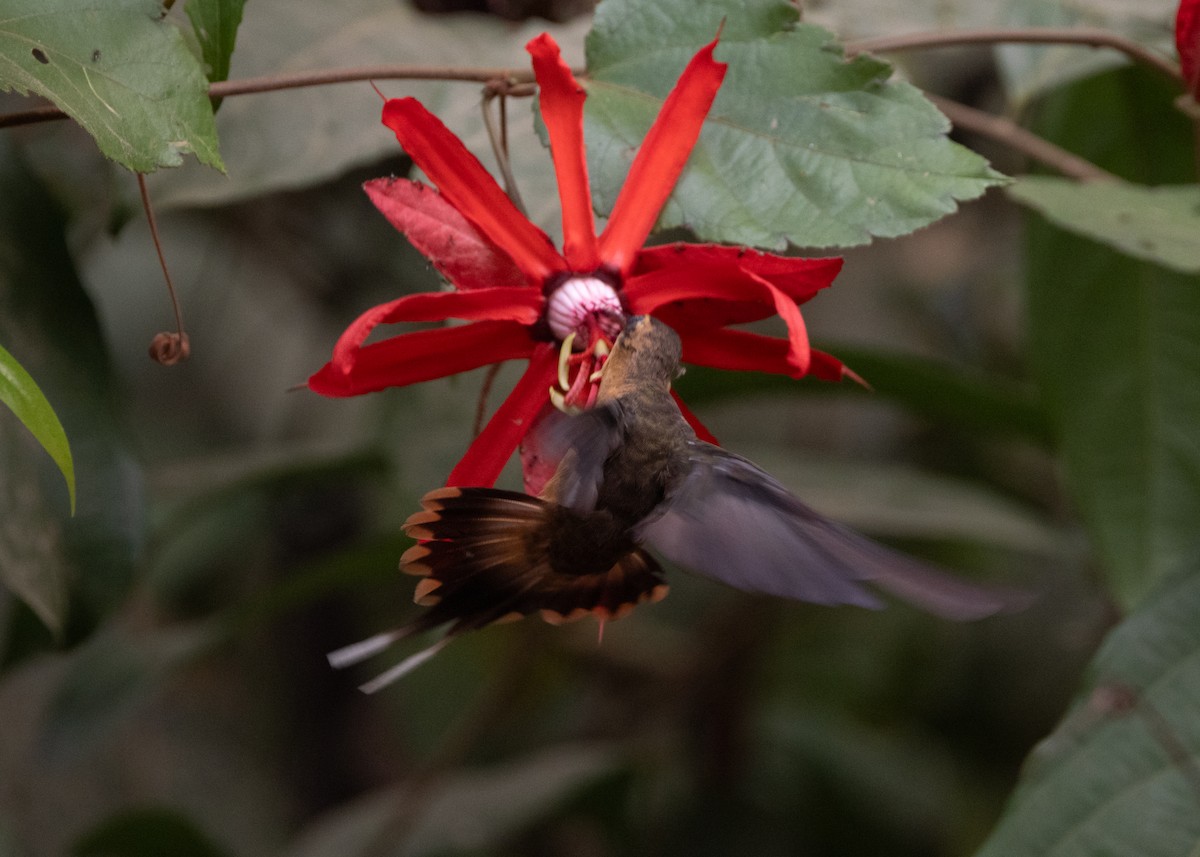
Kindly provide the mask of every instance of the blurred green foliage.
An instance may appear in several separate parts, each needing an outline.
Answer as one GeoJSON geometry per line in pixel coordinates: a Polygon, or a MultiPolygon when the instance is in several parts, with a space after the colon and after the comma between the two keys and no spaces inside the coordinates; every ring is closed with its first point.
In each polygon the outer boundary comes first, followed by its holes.
{"type": "MultiPolygon", "coordinates": [[[[1028,585],[1040,598],[1026,613],[957,626],[897,606],[881,613],[767,601],[674,573],[670,598],[606,628],[521,622],[467,636],[387,692],[367,698],[354,689],[378,664],[345,674],[330,671],[324,653],[401,622],[417,610],[395,563],[406,545],[398,526],[424,491],[440,483],[469,440],[483,373],[347,401],[288,391],[325,360],[340,330],[363,309],[402,292],[437,288],[437,276],[362,198],[363,179],[408,170],[365,87],[228,98],[218,116],[230,178],[189,168],[154,178],[163,235],[195,353],[172,369],[148,363],[144,347],[170,316],[132,176],[103,159],[91,137],[70,123],[0,131],[0,339],[40,383],[70,437],[79,485],[78,514],[71,519],[61,474],[7,411],[0,413],[0,674],[0,853],[104,855],[865,855],[1188,854],[1195,850],[1200,748],[1200,606],[1198,281],[1029,219],[1022,241],[1018,208],[994,194],[911,236],[850,251],[841,280],[804,309],[812,333],[875,389],[690,370],[678,386],[726,445],[756,459],[823,512],[972,576],[1028,585]]],[[[522,65],[520,45],[540,24],[425,16],[383,0],[327,4],[254,0],[236,40],[231,76],[376,61],[522,65]]],[[[1036,130],[1136,183],[1191,182],[1190,139],[1165,84],[1122,69],[1051,91],[1030,121],[1036,130]]],[[[515,169],[535,218],[553,228],[554,188],[523,108],[509,109],[515,169]]],[[[387,93],[417,92],[484,156],[473,85],[391,83],[387,93]]],[[[1019,96],[1078,76],[1078,63],[1050,50],[998,59],[1019,96]]],[[[960,22],[1037,21],[1050,4],[962,2],[960,22]]],[[[190,1],[153,27],[186,27],[202,11],[226,20],[241,4],[190,1]]],[[[979,61],[986,96],[998,94],[987,52],[948,60],[943,72],[979,61]]],[[[203,50],[211,70],[230,60],[234,36],[225,28],[203,50]]],[[[862,3],[858,21],[927,20],[923,4],[877,17],[862,3]]],[[[586,21],[554,29],[578,58],[586,21]]],[[[979,80],[951,74],[964,98],[979,94],[979,80]]],[[[667,44],[675,3],[656,6],[667,44]]],[[[496,379],[491,406],[516,377],[508,367],[496,379]]],[[[912,67],[917,85],[938,76],[912,67]]]]}

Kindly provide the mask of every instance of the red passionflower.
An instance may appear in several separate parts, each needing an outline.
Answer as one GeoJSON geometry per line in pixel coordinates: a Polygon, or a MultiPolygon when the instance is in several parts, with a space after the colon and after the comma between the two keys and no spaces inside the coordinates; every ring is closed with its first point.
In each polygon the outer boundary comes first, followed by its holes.
{"type": "Polygon", "coordinates": [[[1175,23],[1175,40],[1180,59],[1182,73],[1189,92],[1196,101],[1200,103],[1200,0],[1181,0],[1175,23]]]}
{"type": "MultiPolygon", "coordinates": [[[[788,258],[736,247],[688,244],[642,247],[690,154],[727,68],[713,59],[716,41],[702,48],[686,67],[636,154],[604,230],[596,234],[583,139],[583,92],[549,34],[528,43],[561,199],[564,246],[560,254],[546,234],[526,218],[458,138],[413,98],[388,100],[382,120],[437,189],[407,179],[378,179],[363,186],[375,205],[447,278],[455,290],[408,295],[371,309],[353,322],[338,340],[332,359],[309,379],[309,388],[328,396],[350,396],[432,379],[511,359],[529,359],[528,368],[449,476],[448,484],[490,486],[549,401],[548,391],[559,377],[560,345],[573,334],[578,353],[572,358],[564,398],[587,406],[594,370],[627,314],[652,313],[674,327],[683,340],[684,361],[700,365],[838,380],[850,373],[837,359],[810,348],[798,306],[833,281],[842,260],[788,258]],[[454,318],[468,324],[405,333],[365,345],[371,330],[382,323],[440,321],[454,318]],[[778,314],[787,325],[788,338],[770,337],[730,327],[778,314]]],[[[681,409],[703,437],[709,435],[681,403],[681,409]]]]}

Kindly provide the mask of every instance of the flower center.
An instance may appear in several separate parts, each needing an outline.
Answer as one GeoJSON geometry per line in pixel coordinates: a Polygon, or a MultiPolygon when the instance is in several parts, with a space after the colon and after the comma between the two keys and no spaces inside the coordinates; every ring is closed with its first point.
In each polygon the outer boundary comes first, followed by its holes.
{"type": "Polygon", "coordinates": [[[573,332],[579,333],[578,347],[586,347],[591,343],[591,331],[596,327],[611,340],[620,332],[624,313],[616,292],[609,284],[594,276],[576,276],[566,280],[549,296],[546,319],[557,340],[563,340],[573,332]]]}

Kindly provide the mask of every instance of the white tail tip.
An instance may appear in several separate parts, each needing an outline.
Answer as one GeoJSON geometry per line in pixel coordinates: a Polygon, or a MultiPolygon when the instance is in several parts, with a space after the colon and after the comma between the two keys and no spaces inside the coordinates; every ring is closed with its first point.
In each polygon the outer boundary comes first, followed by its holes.
{"type": "Polygon", "coordinates": [[[384,632],[329,653],[327,658],[331,666],[336,669],[341,669],[361,662],[380,652],[404,636],[404,631],[398,629],[388,632],[384,632]]]}
{"type": "Polygon", "coordinates": [[[406,675],[429,660],[450,642],[451,637],[445,637],[429,647],[405,659],[390,669],[368,682],[361,685],[359,689],[366,694],[372,694],[406,675]]]}

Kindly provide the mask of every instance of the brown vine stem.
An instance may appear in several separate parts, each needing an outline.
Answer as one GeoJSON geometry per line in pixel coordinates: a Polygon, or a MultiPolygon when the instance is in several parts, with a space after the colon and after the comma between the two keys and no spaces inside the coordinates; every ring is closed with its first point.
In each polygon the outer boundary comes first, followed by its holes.
{"type": "MultiPolygon", "coordinates": [[[[517,96],[532,94],[533,89],[518,86],[534,82],[530,71],[515,71],[505,68],[399,65],[377,65],[264,76],[212,83],[207,91],[210,97],[216,98],[375,80],[433,80],[484,83],[502,81],[509,85],[507,94],[517,96]]],[[[23,111],[0,115],[0,128],[64,119],[68,116],[57,107],[45,106],[23,111]]]]}
{"type": "Polygon", "coordinates": [[[1113,32],[1098,28],[1046,28],[989,29],[972,29],[926,32],[861,40],[844,44],[847,58],[863,52],[879,53],[978,44],[1022,43],[1027,44],[1070,44],[1093,47],[1106,47],[1122,52],[1133,60],[1156,70],[1178,83],[1182,83],[1182,75],[1178,65],[1133,40],[1113,32]]]}
{"type": "Polygon", "coordinates": [[[947,116],[956,127],[972,131],[994,139],[1068,177],[1083,181],[1118,181],[1117,176],[1025,129],[1011,120],[982,111],[942,97],[926,93],[927,97],[947,116]]]}
{"type": "Polygon", "coordinates": [[[0,115],[0,128],[32,124],[49,121],[53,121],[65,118],[65,113],[57,108],[50,106],[43,106],[27,110],[0,115]]]}
{"type": "Polygon", "coordinates": [[[527,85],[520,87],[513,87],[507,80],[492,80],[485,86],[481,106],[483,122],[505,186],[505,191],[522,215],[527,213],[512,171],[507,142],[507,97],[511,95],[528,95],[535,91],[527,85]],[[491,107],[493,100],[499,103],[499,123],[493,118],[491,107]]]}
{"type": "Polygon", "coordinates": [[[210,97],[222,97],[325,85],[376,80],[436,80],[487,83],[497,80],[505,80],[514,83],[524,83],[533,81],[532,73],[500,68],[468,68],[448,66],[379,65],[362,67],[273,75],[213,83],[209,88],[210,97]]]}
{"type": "Polygon", "coordinates": [[[141,199],[148,223],[152,239],[163,273],[174,312],[176,327],[175,333],[160,332],[153,339],[149,348],[150,358],[163,365],[173,365],[188,358],[190,351],[189,338],[183,327],[181,309],[162,247],[153,208],[146,185],[144,174],[139,172],[137,178],[141,199]]]}

